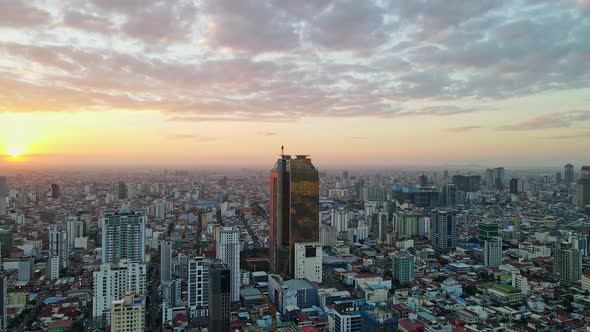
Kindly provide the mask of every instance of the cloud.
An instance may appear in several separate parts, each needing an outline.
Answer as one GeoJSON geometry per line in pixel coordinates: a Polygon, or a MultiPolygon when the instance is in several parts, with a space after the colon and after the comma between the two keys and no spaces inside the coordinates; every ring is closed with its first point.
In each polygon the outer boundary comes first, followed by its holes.
{"type": "Polygon", "coordinates": [[[570,135],[562,135],[546,137],[542,137],[542,139],[575,139],[586,138],[590,138],[590,131],[585,131],[587,132],[581,132],[570,135]]]}
{"type": "MultiPolygon", "coordinates": [[[[287,122],[309,117],[363,117],[394,118],[410,116],[456,116],[495,109],[486,106],[500,100],[544,92],[590,87],[590,71],[580,70],[590,62],[590,21],[587,15],[587,1],[530,1],[488,0],[479,1],[443,0],[390,1],[320,0],[283,1],[181,0],[115,0],[65,1],[59,4],[0,0],[0,26],[11,31],[0,35],[0,108],[18,111],[64,111],[116,109],[160,111],[171,121],[248,121],[287,122]]],[[[531,120],[520,128],[571,125],[572,121],[552,117],[531,120]]],[[[504,130],[518,130],[516,126],[505,126],[504,130]]]]}
{"type": "Polygon", "coordinates": [[[29,2],[14,0],[0,0],[0,27],[25,28],[34,28],[43,25],[49,24],[51,20],[51,15],[46,11],[35,6],[31,6],[29,2]]]}
{"type": "Polygon", "coordinates": [[[215,140],[215,138],[209,137],[205,137],[197,135],[189,134],[169,134],[164,136],[167,137],[165,138],[172,140],[186,140],[198,142],[206,142],[215,140]]]}
{"type": "Polygon", "coordinates": [[[481,128],[481,126],[459,126],[461,127],[456,127],[448,128],[447,131],[455,133],[461,133],[481,128]]]}
{"type": "Polygon", "coordinates": [[[498,130],[507,131],[521,131],[558,128],[566,128],[584,121],[590,121],[590,111],[578,110],[559,113],[551,113],[535,117],[516,124],[497,127],[498,130]]]}

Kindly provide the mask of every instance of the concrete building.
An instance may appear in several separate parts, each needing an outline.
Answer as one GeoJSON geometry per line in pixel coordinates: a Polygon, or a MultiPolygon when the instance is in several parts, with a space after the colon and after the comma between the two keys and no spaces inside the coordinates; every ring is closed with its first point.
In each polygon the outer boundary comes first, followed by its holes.
{"type": "Polygon", "coordinates": [[[571,164],[566,164],[564,167],[564,183],[568,185],[571,185],[573,182],[574,184],[574,166],[571,164]]]}
{"type": "Polygon", "coordinates": [[[196,257],[188,260],[188,280],[187,278],[188,290],[187,301],[190,317],[206,317],[207,313],[209,294],[209,261],[203,257],[196,257]]]}
{"type": "Polygon", "coordinates": [[[322,282],[322,263],[323,253],[321,243],[316,243],[307,242],[305,243],[295,243],[295,279],[306,279],[313,282],[320,283],[322,282]]]}
{"type": "Polygon", "coordinates": [[[347,211],[343,209],[332,209],[331,212],[331,220],[332,226],[336,228],[337,233],[345,232],[348,231],[349,223],[349,215],[347,211]]]}
{"type": "Polygon", "coordinates": [[[137,294],[125,295],[121,300],[112,301],[111,318],[111,331],[116,332],[141,332],[145,331],[145,301],[144,297],[137,294]]]}
{"type": "Polygon", "coordinates": [[[431,217],[431,241],[434,249],[437,254],[445,254],[455,249],[457,244],[457,214],[453,211],[437,210],[432,212],[431,217]]]}
{"type": "Polygon", "coordinates": [[[165,282],[172,280],[172,251],[173,251],[172,247],[173,243],[170,241],[162,240],[160,243],[160,280],[162,284],[165,282]]]}
{"type": "Polygon", "coordinates": [[[54,280],[59,278],[60,276],[60,269],[61,271],[60,265],[60,261],[59,256],[48,257],[47,267],[47,271],[48,279],[50,280],[54,280]]]}
{"type": "Polygon", "coordinates": [[[4,271],[0,270],[0,331],[7,331],[8,326],[7,305],[8,305],[7,300],[7,284],[8,280],[7,279],[4,271]]]}
{"type": "Polygon", "coordinates": [[[232,272],[222,260],[215,260],[209,263],[209,272],[210,280],[208,292],[209,301],[208,312],[208,329],[211,331],[230,331],[230,309],[232,282],[231,277],[232,272]]]}
{"type": "Polygon", "coordinates": [[[60,268],[66,268],[69,264],[69,247],[67,239],[67,235],[62,225],[58,224],[53,224],[48,226],[49,248],[49,257],[59,257],[60,268]]]}
{"type": "Polygon", "coordinates": [[[224,227],[216,233],[218,237],[216,243],[217,248],[216,253],[216,257],[224,262],[231,271],[231,296],[230,298],[231,302],[239,302],[240,282],[240,252],[239,231],[237,228],[229,227],[224,227]]]}
{"type": "Polygon", "coordinates": [[[419,215],[412,211],[401,211],[394,214],[393,217],[394,231],[396,234],[398,239],[410,238],[419,234],[419,215]]]}
{"type": "Polygon", "coordinates": [[[105,263],[102,264],[99,271],[95,271],[93,275],[93,319],[97,326],[102,327],[108,325],[109,314],[111,307],[113,301],[121,299],[129,293],[134,293],[140,295],[144,295],[146,286],[146,265],[141,263],[132,262],[125,260],[120,260],[117,264],[105,263]]]}
{"type": "Polygon", "coordinates": [[[336,243],[337,239],[337,231],[335,227],[327,225],[322,225],[320,229],[320,242],[322,246],[331,246],[336,243]]]}
{"type": "Polygon", "coordinates": [[[489,239],[485,240],[484,245],[484,263],[486,267],[495,268],[499,266],[502,262],[502,237],[494,237],[489,239]]]}
{"type": "Polygon", "coordinates": [[[582,256],[579,250],[575,248],[571,242],[558,242],[554,251],[553,264],[553,278],[565,285],[571,285],[579,281],[580,281],[582,273],[582,256]]]}
{"type": "Polygon", "coordinates": [[[392,258],[392,274],[393,278],[397,283],[401,285],[405,285],[411,283],[415,278],[415,272],[414,268],[415,262],[415,257],[405,251],[401,251],[394,254],[392,258]]]}
{"type": "Polygon", "coordinates": [[[102,220],[102,263],[116,263],[124,259],[132,262],[145,263],[145,227],[146,219],[145,212],[132,210],[128,207],[124,206],[115,211],[105,211],[102,220]]]}
{"type": "Polygon", "coordinates": [[[6,215],[7,213],[7,203],[6,199],[8,194],[8,190],[6,177],[2,176],[0,178],[0,216],[6,215]]]}

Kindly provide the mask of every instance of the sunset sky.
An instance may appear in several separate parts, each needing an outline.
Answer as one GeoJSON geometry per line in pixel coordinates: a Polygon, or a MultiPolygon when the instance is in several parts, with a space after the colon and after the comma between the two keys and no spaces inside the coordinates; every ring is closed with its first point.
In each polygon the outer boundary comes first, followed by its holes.
{"type": "Polygon", "coordinates": [[[590,162],[590,0],[505,0],[475,1],[453,0],[373,1],[369,0],[203,0],[199,1],[111,0],[70,1],[0,0],[0,167],[127,166],[272,166],[283,144],[287,153],[309,153],[316,164],[323,167],[468,164],[518,166],[578,164],[590,162]]]}

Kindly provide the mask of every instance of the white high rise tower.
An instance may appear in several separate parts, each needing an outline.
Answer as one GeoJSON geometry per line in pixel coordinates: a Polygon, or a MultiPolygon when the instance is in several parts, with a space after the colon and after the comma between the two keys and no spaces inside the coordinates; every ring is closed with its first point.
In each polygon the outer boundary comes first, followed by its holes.
{"type": "Polygon", "coordinates": [[[239,233],[238,229],[231,227],[224,227],[218,232],[218,236],[216,246],[217,258],[223,261],[231,271],[231,296],[230,298],[231,302],[239,302],[240,282],[240,250],[239,233]]]}

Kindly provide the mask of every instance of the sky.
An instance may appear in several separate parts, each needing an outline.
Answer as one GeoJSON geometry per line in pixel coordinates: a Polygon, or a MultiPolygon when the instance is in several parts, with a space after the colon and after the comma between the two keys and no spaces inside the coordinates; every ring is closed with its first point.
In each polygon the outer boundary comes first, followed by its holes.
{"type": "Polygon", "coordinates": [[[53,0],[0,0],[0,168],[66,167],[124,167],[259,166],[271,168],[283,144],[287,154],[310,154],[315,164],[325,167],[423,165],[553,166],[590,163],[590,0],[415,0],[411,1],[359,0],[121,0],[57,1],[53,0]]]}

